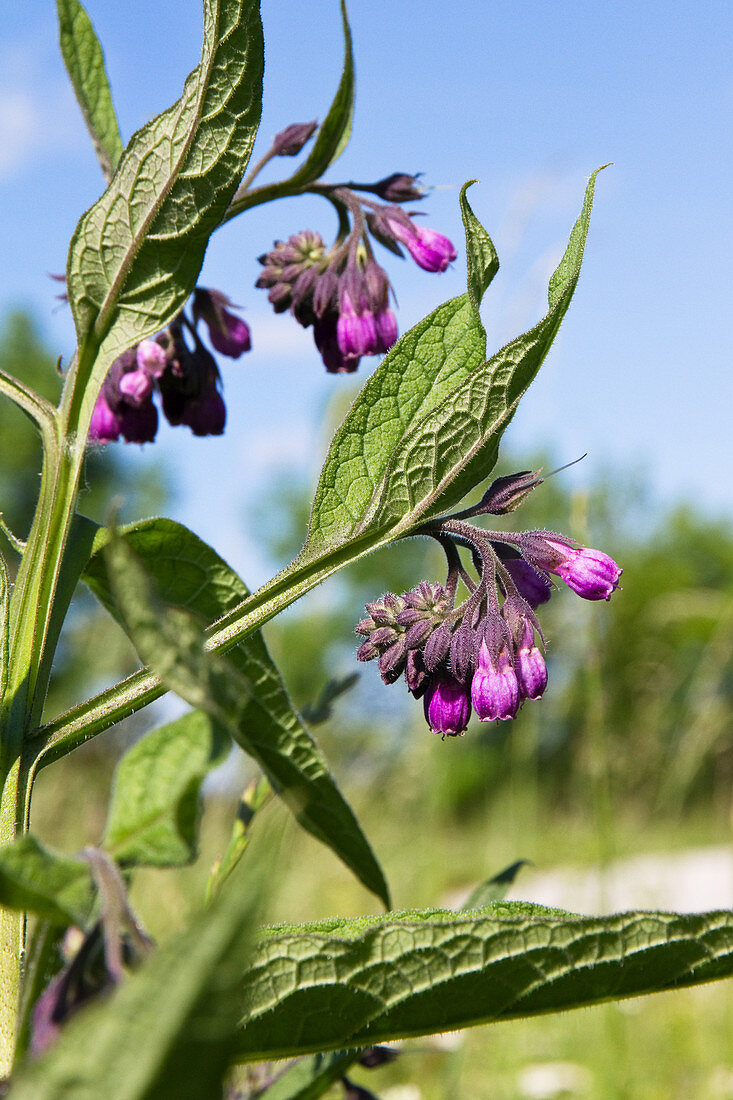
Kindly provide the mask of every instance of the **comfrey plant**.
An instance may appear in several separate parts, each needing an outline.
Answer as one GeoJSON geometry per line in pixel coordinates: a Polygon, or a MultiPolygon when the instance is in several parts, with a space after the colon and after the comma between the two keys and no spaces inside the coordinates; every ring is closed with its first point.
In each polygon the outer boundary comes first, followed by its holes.
{"type": "Polygon", "coordinates": [[[403,673],[412,696],[423,699],[426,720],[433,732],[451,736],[464,734],[473,710],[481,722],[514,719],[523,701],[540,699],[547,685],[547,668],[535,640],[544,638],[534,609],[551,598],[550,572],[560,577],[580,596],[589,600],[608,600],[617,586],[622,570],[606,553],[576,546],[571,540],[548,531],[532,531],[519,534],[486,531],[464,521],[480,514],[503,514],[513,511],[543,478],[527,471],[495,480],[477,506],[425,525],[423,532],[437,539],[447,556],[448,574],[444,585],[421,582],[417,588],[400,596],[390,594],[366,606],[370,616],[359,623],[357,633],[367,636],[356,657],[364,662],[377,658],[382,679],[390,685],[403,673]],[[457,548],[469,547],[479,577],[474,581],[463,566],[457,548]],[[455,599],[461,578],[470,595],[456,608],[455,599]]]}
{"type": "Polygon", "coordinates": [[[460,910],[393,911],[384,871],[303,720],[293,708],[259,627],[322,581],[378,548],[419,533],[438,540],[446,553],[448,578],[369,605],[360,657],[377,659],[388,682],[403,674],[424,705],[431,728],[450,737],[464,730],[472,707],[483,721],[511,719],[522,700],[541,696],[546,678],[538,610],[557,576],[586,599],[608,599],[621,571],[609,557],[549,531],[513,533],[484,530],[468,520],[512,509],[541,479],[528,473],[494,481],[476,506],[453,511],[466,496],[487,485],[504,431],[550,348],[578,281],[597,174],[591,176],[568,246],[548,286],[548,313],[532,328],[489,357],[478,307],[499,266],[493,243],[460,191],[469,287],[397,339],[387,278],[372,256],[372,240],[409,252],[428,271],[440,271],[456,257],[453,245],[404,208],[419,198],[416,177],[393,175],[372,185],[328,185],[321,179],[349,140],[354,84],[351,38],[344,7],[345,67],[333,102],[317,132],[312,123],[286,127],[247,174],[261,110],[263,43],[257,0],[205,0],[203,54],[177,102],[122,144],[98,40],[79,0],[58,0],[62,51],[108,185],[77,225],[69,246],[65,289],[78,337],[58,408],[0,369],[0,392],[33,420],[43,441],[43,466],[36,512],[26,540],[10,539],[19,556],[13,586],[0,558],[0,1066],[17,1100],[67,1096],[216,1098],[233,1064],[261,1064],[232,1094],[277,1098],[321,1095],[339,1080],[347,1096],[369,1095],[352,1075],[391,1057],[377,1043],[714,979],[733,973],[733,913],[633,913],[598,918],[497,901],[512,875],[496,876],[460,910]],[[200,435],[220,433],[226,424],[218,368],[204,342],[231,359],[249,351],[250,329],[224,295],[198,284],[210,234],[252,206],[305,192],[321,194],[339,211],[340,231],[329,249],[314,232],[299,234],[267,254],[260,279],[277,310],[288,309],[313,331],[328,370],[350,372],[362,356],[387,351],[333,437],[315,493],[305,545],[292,564],[255,592],[194,532],[165,518],[100,528],[82,514],[79,492],[89,443],[154,438],[160,405],[167,419],[200,435]],[[192,709],[134,744],[118,764],[103,835],[79,853],[55,852],[32,832],[31,799],[37,774],[170,690],[192,709]],[[301,827],[330,849],[388,911],[380,916],[258,928],[279,855],[266,851],[267,871],[251,856],[247,841],[267,798],[278,797],[301,827]],[[212,869],[201,909],[184,932],[155,947],[131,908],[127,891],[138,867],[178,867],[196,858],[202,781],[235,743],[263,773],[244,793],[229,842],[212,869]],[[44,712],[54,653],[73,593],[82,580],[129,636],[142,662],[139,672],[53,717],[44,712]],[[314,139],[301,165],[286,180],[252,186],[263,166],[300,153],[314,139]]]}

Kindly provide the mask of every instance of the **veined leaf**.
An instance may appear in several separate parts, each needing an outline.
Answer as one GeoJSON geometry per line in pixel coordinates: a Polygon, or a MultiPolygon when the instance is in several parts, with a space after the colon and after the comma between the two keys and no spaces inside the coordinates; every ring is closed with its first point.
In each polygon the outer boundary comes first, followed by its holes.
{"type": "Polygon", "coordinates": [[[231,743],[229,737],[219,732],[205,714],[195,711],[146,735],[125,754],[116,769],[103,846],[121,864],[161,866],[175,866],[187,863],[195,858],[197,851],[201,783],[210,770],[225,760],[231,743]]]}
{"type": "Polygon", "coordinates": [[[105,179],[108,184],[123,151],[123,145],[114,108],[102,49],[91,22],[79,0],[57,0],[61,51],[75,94],[91,137],[105,179]]]}
{"type": "Polygon", "coordinates": [[[0,904],[8,908],[28,911],[54,924],[83,926],[89,916],[94,895],[91,870],[87,862],[56,853],[46,848],[30,833],[0,847],[0,904]]]}
{"type": "Polygon", "coordinates": [[[548,292],[550,311],[533,329],[509,343],[481,367],[471,372],[441,403],[406,434],[392,453],[389,469],[375,496],[374,511],[365,518],[378,529],[392,524],[409,527],[421,519],[435,517],[461,501],[475,486],[485,480],[495,464],[500,440],[523,396],[547,355],[572,298],[579,275],[592,205],[597,170],[590,178],[581,211],[560,264],[550,280],[548,292]]]}
{"type": "Polygon", "coordinates": [[[499,267],[492,241],[474,215],[463,188],[460,201],[466,234],[470,292],[443,304],[401,337],[366,384],[333,439],[323,467],[312,510],[308,539],[302,555],[306,560],[363,532],[368,525],[395,458],[422,420],[445,401],[486,358],[486,336],[478,314],[481,298],[499,267]]]}
{"type": "Polygon", "coordinates": [[[383,873],[351,810],[329,774],[326,763],[293,708],[260,633],[250,635],[224,658],[205,653],[199,621],[211,622],[236,605],[248,594],[245,584],[214,551],[184,527],[169,520],[149,520],[122,530],[116,546],[109,545],[109,532],[100,532],[84,579],[116,618],[126,627],[143,660],[151,665],[168,687],[223,726],[247,753],[255,758],[301,825],[334,851],[362,882],[388,905],[388,891],[383,873]],[[150,586],[147,574],[160,584],[160,595],[169,607],[157,613],[145,593],[150,586]],[[103,552],[105,545],[116,557],[110,582],[103,552]],[[193,611],[196,621],[185,614],[193,611]]]}
{"type": "Polygon", "coordinates": [[[239,1045],[241,1061],[293,1056],[311,1051],[359,1046],[581,1006],[708,981],[733,974],[733,911],[690,914],[635,912],[599,918],[578,916],[523,903],[496,903],[487,913],[457,914],[446,911],[413,912],[296,927],[276,926],[258,947],[253,964],[242,981],[246,1008],[239,1045]]]}
{"type": "Polygon", "coordinates": [[[80,349],[79,370],[82,383],[96,358],[99,375],[103,375],[114,356],[164,326],[180,309],[194,286],[211,232],[219,225],[247,163],[260,117],[263,56],[262,34],[257,0],[204,0],[204,42],[201,62],[187,79],[181,99],[135,134],[121,158],[110,187],[81,219],[71,241],[67,271],[67,285],[80,349]]]}
{"type": "Polygon", "coordinates": [[[213,905],[197,918],[185,933],[154,953],[108,1000],[81,1010],[69,1023],[56,1043],[46,1054],[13,1077],[14,1100],[101,1100],[200,1100],[221,1095],[222,1079],[232,1058],[234,1033],[241,1007],[239,974],[245,969],[262,889],[262,877],[246,877],[239,872],[213,905]]]}

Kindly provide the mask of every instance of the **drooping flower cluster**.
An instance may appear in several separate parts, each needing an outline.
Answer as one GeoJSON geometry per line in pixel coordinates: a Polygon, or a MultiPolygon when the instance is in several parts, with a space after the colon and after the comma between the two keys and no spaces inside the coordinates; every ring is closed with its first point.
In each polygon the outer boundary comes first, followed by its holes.
{"type": "Polygon", "coordinates": [[[445,585],[421,582],[417,588],[400,596],[389,594],[367,606],[368,615],[355,630],[365,638],[356,655],[361,662],[377,659],[383,682],[393,684],[403,673],[410,693],[423,700],[426,721],[433,732],[450,737],[464,734],[473,710],[481,722],[513,719],[524,701],[540,699],[547,685],[547,670],[541,648],[545,644],[535,610],[551,597],[550,573],[560,577],[577,595],[589,600],[608,600],[617,587],[622,570],[606,553],[579,546],[565,536],[546,531],[516,533],[488,531],[465,522],[464,516],[510,512],[543,479],[525,472],[495,481],[476,508],[427,524],[420,532],[438,539],[446,554],[449,570],[445,585]],[[458,547],[469,548],[478,577],[475,581],[464,567],[458,547]],[[459,579],[468,588],[468,598],[456,607],[459,579]]]}
{"type": "Polygon", "coordinates": [[[400,245],[404,245],[421,268],[433,272],[443,272],[457,256],[452,243],[441,234],[418,225],[397,203],[423,197],[415,177],[397,173],[377,183],[320,189],[338,207],[342,229],[330,249],[319,235],[309,230],[291,236],[287,241],[276,241],[272,250],[259,258],[264,268],[255,286],[268,290],[268,299],[277,313],[289,310],[303,327],[313,327],[314,340],[329,373],[351,373],[357,369],[361,357],[384,353],[396,342],[398,331],[396,317],[390,306],[390,284],[387,274],[374,258],[370,235],[392,251],[403,256],[400,245]],[[388,199],[389,205],[378,204],[356,192],[370,191],[388,199]]]}
{"type": "Polygon", "coordinates": [[[171,425],[187,425],[196,436],[221,435],[225,427],[226,410],[220,391],[220,374],[215,360],[199,338],[197,328],[199,321],[205,322],[212,346],[221,354],[235,359],[251,348],[250,332],[245,320],[229,310],[230,300],[219,291],[196,287],[192,304],[193,323],[183,312],[154,339],[147,339],[124,353],[112,364],[93,411],[89,436],[91,442],[106,443],[122,438],[127,442],[144,443],[154,441],[159,421],[154,395],[158,392],[163,413],[171,425]]]}

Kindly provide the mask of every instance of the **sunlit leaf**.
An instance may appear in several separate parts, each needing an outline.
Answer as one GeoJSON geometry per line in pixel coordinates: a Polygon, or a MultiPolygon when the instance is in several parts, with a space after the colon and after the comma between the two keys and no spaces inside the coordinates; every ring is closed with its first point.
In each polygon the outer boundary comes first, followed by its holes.
{"type": "Polygon", "coordinates": [[[690,914],[635,912],[603,917],[578,916],[525,903],[497,903],[486,913],[459,914],[436,910],[274,928],[258,947],[253,964],[242,982],[246,1005],[238,1056],[245,1061],[297,1055],[313,1051],[359,1046],[571,1008],[718,979],[733,974],[733,911],[690,914]]]}
{"type": "Polygon", "coordinates": [[[252,634],[223,658],[204,652],[200,622],[212,622],[248,595],[244,583],[214,551],[184,527],[169,520],[150,520],[124,529],[115,547],[109,544],[109,532],[101,532],[84,578],[107,607],[126,627],[143,660],[150,664],[167,687],[222,725],[247,753],[255,758],[301,825],[334,851],[371,891],[388,904],[388,892],[383,873],[351,810],[329,774],[325,761],[296,714],[260,634],[252,634]],[[167,607],[157,610],[147,595],[150,575],[167,607]],[[111,583],[105,553],[116,555],[111,583]]]}
{"type": "Polygon", "coordinates": [[[6,907],[28,911],[54,924],[83,926],[89,916],[94,895],[93,881],[89,864],[84,861],[56,853],[46,848],[30,833],[0,847],[0,904],[6,907]]]}
{"type": "Polygon", "coordinates": [[[108,183],[123,151],[123,145],[114,108],[102,49],[91,22],[79,0],[57,0],[61,51],[74,91],[92,140],[105,179],[108,183]]]}
{"type": "Polygon", "coordinates": [[[109,188],[81,219],[72,238],[67,269],[67,286],[81,352],[77,369],[84,380],[94,361],[103,373],[114,356],[164,326],[181,308],[194,286],[211,232],[219,225],[247,163],[260,117],[263,58],[262,33],[257,0],[204,0],[204,42],[201,62],[187,79],[180,100],[132,136],[109,188]]]}
{"type": "Polygon", "coordinates": [[[227,736],[221,734],[206,715],[200,712],[193,712],[146,735],[125,754],[116,769],[103,846],[120,864],[172,866],[188,863],[196,857],[200,812],[200,786],[207,773],[225,760],[231,743],[227,736]]]}

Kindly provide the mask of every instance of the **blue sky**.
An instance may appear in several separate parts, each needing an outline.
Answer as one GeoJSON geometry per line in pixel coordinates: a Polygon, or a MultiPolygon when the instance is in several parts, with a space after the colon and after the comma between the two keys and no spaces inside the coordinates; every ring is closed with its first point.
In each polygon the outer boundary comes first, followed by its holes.
{"type": "MultiPolygon", "coordinates": [[[[484,304],[491,351],[542,316],[547,276],[561,253],[592,168],[613,161],[600,178],[581,282],[555,347],[525,400],[507,437],[515,454],[550,445],[560,462],[589,451],[589,461],[565,476],[578,485],[595,469],[630,467],[645,474],[658,502],[696,498],[712,514],[732,514],[733,490],[730,475],[733,395],[729,335],[731,231],[730,209],[731,5],[726,2],[548,0],[470,0],[462,5],[352,0],[350,8],[357,63],[357,104],[352,144],[328,178],[377,179],[395,170],[422,171],[433,190],[424,202],[425,222],[454,238],[460,254],[451,271],[435,277],[384,254],[398,297],[401,330],[464,287],[463,244],[456,195],[465,179],[476,177],[471,202],[496,242],[503,267],[484,304]]],[[[287,201],[246,215],[212,241],[201,283],[222,288],[242,306],[253,331],[254,351],[237,363],[222,364],[230,421],[224,439],[196,441],[183,429],[162,432],[156,449],[175,470],[181,490],[174,510],[252,576],[265,568],[253,554],[243,507],[274,466],[316,476],[325,441],[320,421],[330,395],[353,387],[347,379],[326,377],[309,336],[289,318],[272,316],[263,293],[252,288],[259,269],[255,258],[277,238],[310,226],[328,238],[334,228],[328,204],[312,198],[287,201]]],[[[47,272],[63,271],[67,241],[80,214],[98,196],[102,182],[58,55],[51,0],[27,0],[6,9],[0,34],[0,311],[19,304],[33,308],[55,353],[71,354],[74,339],[69,314],[56,306],[47,272]]],[[[88,9],[104,45],[124,136],[174,100],[200,53],[201,11],[195,1],[89,0],[88,9]]],[[[286,123],[323,117],[338,80],[342,48],[337,0],[262,0],[268,54],[261,145],[286,123]]],[[[362,381],[375,362],[365,360],[357,380],[362,381]]]]}

